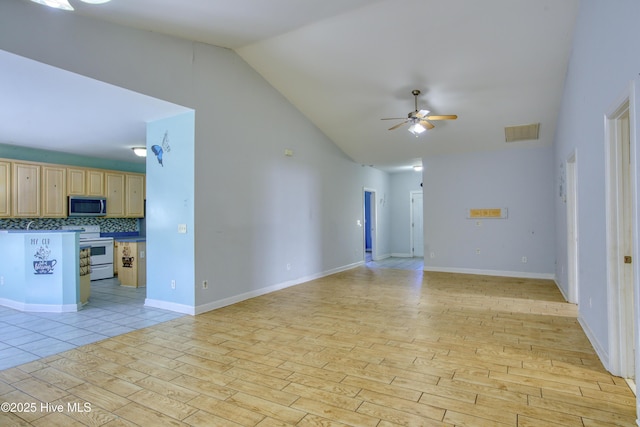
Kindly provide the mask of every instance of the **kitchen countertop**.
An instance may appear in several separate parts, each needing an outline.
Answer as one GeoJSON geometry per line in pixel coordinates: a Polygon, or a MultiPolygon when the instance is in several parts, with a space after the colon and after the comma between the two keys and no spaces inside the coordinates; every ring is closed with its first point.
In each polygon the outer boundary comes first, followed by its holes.
{"type": "Polygon", "coordinates": [[[118,237],[114,238],[114,241],[119,242],[146,242],[146,237],[142,237],[138,236],[140,237],[118,237]]]}

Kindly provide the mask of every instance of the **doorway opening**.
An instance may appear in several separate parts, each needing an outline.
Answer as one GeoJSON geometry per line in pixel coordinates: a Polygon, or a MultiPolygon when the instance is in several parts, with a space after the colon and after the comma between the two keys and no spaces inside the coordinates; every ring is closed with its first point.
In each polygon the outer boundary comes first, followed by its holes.
{"type": "Polygon", "coordinates": [[[365,263],[371,261],[376,260],[377,258],[375,250],[376,244],[376,194],[375,190],[365,188],[363,194],[364,204],[363,202],[364,210],[364,245],[365,263]]]}
{"type": "Polygon", "coordinates": [[[605,117],[606,170],[607,216],[607,251],[609,333],[610,353],[609,370],[616,375],[633,380],[635,379],[635,294],[637,287],[637,277],[634,263],[638,262],[634,230],[637,230],[637,221],[634,217],[634,202],[636,190],[632,177],[635,176],[636,166],[632,153],[636,152],[635,142],[631,137],[630,111],[634,85],[630,85],[632,89],[617,101],[605,117]]]}

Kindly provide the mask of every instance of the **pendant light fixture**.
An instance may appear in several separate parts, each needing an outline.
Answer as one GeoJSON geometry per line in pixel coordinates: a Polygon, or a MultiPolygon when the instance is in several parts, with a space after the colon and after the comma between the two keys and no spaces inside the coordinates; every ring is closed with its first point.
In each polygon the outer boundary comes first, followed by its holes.
{"type": "MultiPolygon", "coordinates": [[[[48,6],[54,8],[64,10],[72,11],[75,9],[70,5],[68,0],[30,0],[36,3],[48,6]]],[[[82,2],[90,4],[101,4],[109,2],[111,0],[81,0],[82,2]]]]}

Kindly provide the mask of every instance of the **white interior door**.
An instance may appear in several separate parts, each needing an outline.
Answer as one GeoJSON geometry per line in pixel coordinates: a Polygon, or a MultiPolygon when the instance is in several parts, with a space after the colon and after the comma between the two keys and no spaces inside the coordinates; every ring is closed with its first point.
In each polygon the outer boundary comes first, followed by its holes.
{"type": "Polygon", "coordinates": [[[412,257],[424,257],[424,242],[423,219],[423,193],[421,192],[411,192],[411,231],[412,257]]]}

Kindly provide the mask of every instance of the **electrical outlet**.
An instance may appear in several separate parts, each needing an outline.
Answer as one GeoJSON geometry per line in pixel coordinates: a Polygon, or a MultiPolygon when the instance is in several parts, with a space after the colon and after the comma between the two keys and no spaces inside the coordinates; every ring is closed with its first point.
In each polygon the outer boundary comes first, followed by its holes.
{"type": "Polygon", "coordinates": [[[202,288],[204,289],[208,289],[208,282],[207,280],[203,280],[202,283],[202,288]]]}
{"type": "Polygon", "coordinates": [[[287,263],[286,266],[287,271],[291,270],[291,264],[289,263],[287,263]]]}
{"type": "Polygon", "coordinates": [[[476,255],[480,255],[480,248],[477,248],[476,251],[476,255]]]}
{"type": "Polygon", "coordinates": [[[171,280],[171,289],[175,289],[176,287],[176,282],[175,280],[171,280]]]}
{"type": "Polygon", "coordinates": [[[434,251],[430,252],[430,258],[433,258],[431,259],[435,258],[436,255],[434,251]]]}
{"type": "Polygon", "coordinates": [[[525,256],[524,255],[521,259],[522,263],[527,263],[528,261],[527,257],[525,256]]]}
{"type": "Polygon", "coordinates": [[[140,257],[140,259],[144,259],[145,257],[145,251],[140,251],[139,255],[140,257]]]}
{"type": "Polygon", "coordinates": [[[182,234],[186,234],[187,232],[187,224],[178,224],[178,233],[182,234]]]}

